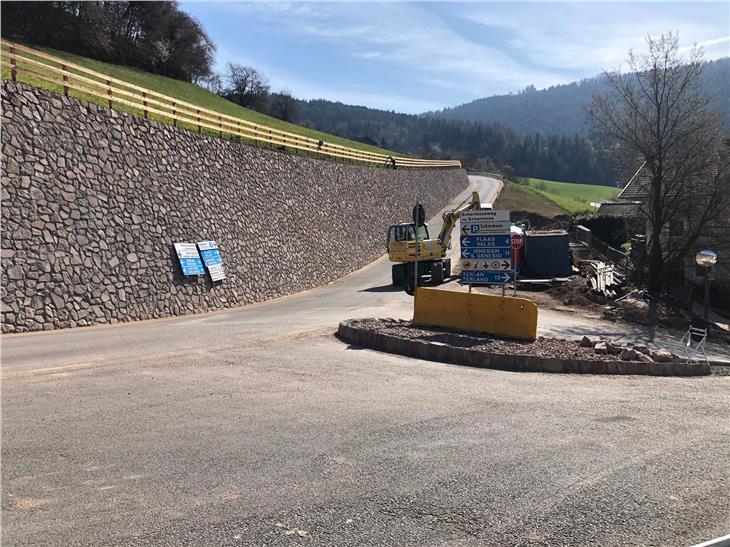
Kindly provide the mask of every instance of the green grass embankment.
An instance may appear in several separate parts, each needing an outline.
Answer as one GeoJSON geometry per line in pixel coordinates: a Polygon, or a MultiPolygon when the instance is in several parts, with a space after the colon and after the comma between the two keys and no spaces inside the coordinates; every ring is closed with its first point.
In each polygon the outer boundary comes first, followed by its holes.
{"type": "Polygon", "coordinates": [[[588,212],[596,212],[590,204],[616,198],[620,192],[620,188],[600,185],[570,183],[531,178],[521,178],[518,185],[526,191],[542,195],[562,209],[572,214],[578,214],[588,212]]]}
{"type": "Polygon", "coordinates": [[[531,188],[506,181],[504,187],[493,207],[500,209],[508,209],[514,211],[524,211],[538,214],[542,216],[551,218],[568,212],[562,208],[539,192],[531,188]]]}
{"type": "MultiPolygon", "coordinates": [[[[247,121],[329,143],[350,147],[359,150],[391,155],[393,152],[374,146],[361,143],[280,120],[240,106],[194,84],[189,83],[150,73],[134,68],[110,64],[63,51],[26,44],[27,46],[89,69],[162,94],[247,121]]],[[[17,81],[62,94],[63,87],[23,73],[19,71],[17,81]]],[[[88,102],[108,106],[107,100],[71,89],[69,95],[88,102]]],[[[116,103],[113,109],[142,116],[143,110],[116,103]]],[[[60,77],[41,67],[33,66],[32,70],[60,80],[60,77]]],[[[168,124],[172,123],[171,119],[154,114],[149,114],[150,119],[168,124]]],[[[179,126],[197,132],[197,126],[180,122],[179,126]]],[[[2,69],[2,79],[11,79],[10,69],[2,69]]],[[[203,128],[203,133],[218,136],[218,132],[203,128]]]]}

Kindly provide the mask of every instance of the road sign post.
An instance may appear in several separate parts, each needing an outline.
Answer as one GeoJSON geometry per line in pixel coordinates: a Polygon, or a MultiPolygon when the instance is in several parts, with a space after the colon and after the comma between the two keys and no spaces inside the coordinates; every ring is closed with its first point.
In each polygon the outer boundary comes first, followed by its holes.
{"type": "Polygon", "coordinates": [[[524,237],[520,234],[516,233],[511,235],[511,246],[513,257],[514,276],[513,289],[513,296],[516,296],[517,278],[518,274],[519,254],[518,252],[522,247],[524,243],[524,237]]]}
{"type": "Polygon", "coordinates": [[[418,233],[419,227],[425,224],[425,211],[419,200],[413,210],[414,236],[415,245],[414,252],[414,289],[414,296],[418,285],[418,264],[419,246],[418,233]]]}
{"type": "Polygon", "coordinates": [[[506,284],[514,280],[515,276],[511,261],[512,255],[510,232],[511,227],[509,210],[480,210],[463,212],[460,218],[461,274],[462,283],[468,284],[470,288],[474,284],[495,284],[502,285],[503,297],[506,284]]]}

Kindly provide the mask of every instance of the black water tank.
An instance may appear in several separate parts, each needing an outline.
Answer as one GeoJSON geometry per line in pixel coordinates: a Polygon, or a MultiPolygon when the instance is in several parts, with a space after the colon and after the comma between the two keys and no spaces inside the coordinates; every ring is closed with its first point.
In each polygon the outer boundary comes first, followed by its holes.
{"type": "Polygon", "coordinates": [[[557,231],[527,231],[524,246],[524,258],[526,263],[525,268],[531,277],[540,278],[567,277],[571,274],[569,239],[567,232],[561,230],[557,231]]]}

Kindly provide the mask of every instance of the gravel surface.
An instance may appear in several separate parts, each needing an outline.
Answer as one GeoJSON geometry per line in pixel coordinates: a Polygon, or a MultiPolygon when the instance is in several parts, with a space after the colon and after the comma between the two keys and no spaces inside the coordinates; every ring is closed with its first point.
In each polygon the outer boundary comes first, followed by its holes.
{"type": "Polygon", "coordinates": [[[409,339],[417,339],[429,342],[437,342],[456,347],[463,347],[493,353],[520,355],[534,355],[549,358],[594,360],[599,361],[616,361],[620,359],[615,355],[596,354],[592,347],[585,348],[580,346],[578,342],[559,338],[538,337],[534,342],[500,338],[484,334],[479,334],[451,331],[436,327],[415,326],[411,322],[388,319],[366,319],[358,322],[356,326],[367,328],[373,331],[409,339]]]}

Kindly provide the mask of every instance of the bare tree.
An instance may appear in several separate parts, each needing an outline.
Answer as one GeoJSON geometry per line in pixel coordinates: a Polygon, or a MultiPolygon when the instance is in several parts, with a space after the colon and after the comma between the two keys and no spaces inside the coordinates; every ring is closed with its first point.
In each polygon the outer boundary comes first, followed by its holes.
{"type": "Polygon", "coordinates": [[[629,73],[614,72],[605,74],[611,88],[607,94],[594,96],[589,115],[598,132],[618,143],[624,158],[632,158],[636,167],[645,164],[639,180],[643,186],[645,202],[641,210],[647,222],[648,230],[647,236],[649,291],[656,294],[661,292],[668,274],[677,269],[708,227],[729,214],[727,179],[727,155],[721,150],[717,114],[708,109],[711,98],[701,95],[698,86],[703,66],[703,53],[695,47],[685,54],[680,48],[678,34],[670,33],[657,38],[647,38],[648,53],[640,55],[629,53],[629,73]],[[669,229],[681,225],[681,229],[669,229]]]}
{"type": "Polygon", "coordinates": [[[224,92],[224,88],[222,79],[220,75],[216,73],[211,73],[209,76],[197,78],[194,82],[197,85],[215,94],[220,95],[224,92]]]}
{"type": "Polygon", "coordinates": [[[226,80],[227,86],[223,93],[224,97],[242,106],[258,110],[265,110],[270,87],[268,81],[264,75],[255,68],[234,63],[227,64],[226,80]]]}

